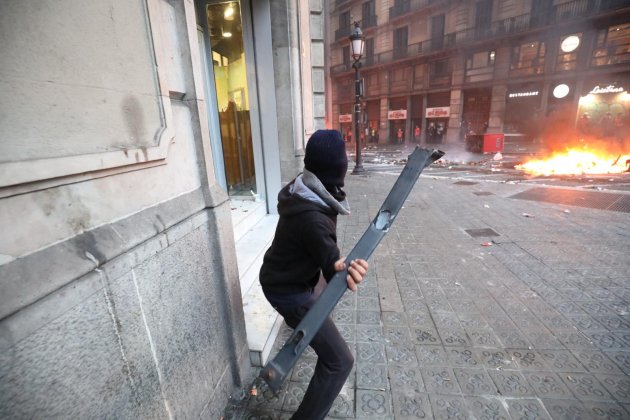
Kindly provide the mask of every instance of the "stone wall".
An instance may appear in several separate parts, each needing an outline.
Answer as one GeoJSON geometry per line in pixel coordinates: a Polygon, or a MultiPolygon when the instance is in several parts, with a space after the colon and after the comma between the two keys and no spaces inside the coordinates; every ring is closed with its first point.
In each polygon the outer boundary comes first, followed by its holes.
{"type": "Polygon", "coordinates": [[[226,194],[218,187],[212,165],[196,19],[192,2],[157,0],[136,1],[108,0],[96,3],[66,0],[44,7],[37,1],[0,3],[0,29],[6,54],[0,64],[0,83],[8,93],[0,105],[2,143],[0,147],[0,343],[0,418],[147,418],[198,417],[219,418],[229,395],[250,375],[229,203],[226,194]]]}
{"type": "MultiPolygon", "coordinates": [[[[229,265],[219,250],[230,246],[231,232],[226,232],[219,221],[230,215],[227,203],[213,210],[202,209],[165,229],[160,229],[147,240],[4,319],[0,324],[1,343],[0,418],[136,418],[198,417],[219,418],[228,396],[247,373],[247,350],[239,312],[241,304],[238,289],[228,285],[222,266],[229,265]]],[[[108,226],[127,235],[125,224],[151,220],[157,225],[174,221],[204,201],[197,192],[147,210],[129,219],[108,226]]],[[[87,249],[99,255],[85,243],[92,240],[100,246],[104,231],[85,233],[63,245],[79,253],[87,249]]],[[[28,260],[34,264],[73,264],[73,256],[67,255],[66,261],[55,261],[36,254],[28,260]]],[[[2,267],[2,276],[9,275],[13,279],[10,267],[2,267]]],[[[100,251],[106,253],[111,250],[100,247],[100,251]]]]}

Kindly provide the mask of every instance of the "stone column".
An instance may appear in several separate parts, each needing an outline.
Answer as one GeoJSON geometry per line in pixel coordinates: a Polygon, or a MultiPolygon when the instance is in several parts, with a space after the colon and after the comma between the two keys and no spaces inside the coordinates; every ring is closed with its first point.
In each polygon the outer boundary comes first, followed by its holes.
{"type": "Polygon", "coordinates": [[[460,142],[459,135],[463,109],[463,92],[461,88],[464,82],[465,76],[465,64],[466,58],[457,56],[453,61],[452,86],[450,100],[450,115],[445,143],[456,143],[460,142]]]}
{"type": "Polygon", "coordinates": [[[496,50],[494,70],[494,79],[496,83],[493,85],[492,92],[490,112],[488,124],[488,132],[503,132],[503,123],[506,106],[507,82],[509,75],[511,53],[509,47],[501,47],[496,50]]]}
{"type": "Polygon", "coordinates": [[[407,102],[406,106],[407,112],[407,116],[405,124],[405,136],[404,141],[407,142],[411,142],[413,138],[413,127],[411,121],[411,96],[407,96],[407,102]]]}
{"type": "Polygon", "coordinates": [[[380,102],[380,120],[378,132],[379,134],[378,144],[383,144],[387,143],[389,138],[389,124],[388,115],[389,105],[389,101],[387,97],[381,97],[380,102]]]}

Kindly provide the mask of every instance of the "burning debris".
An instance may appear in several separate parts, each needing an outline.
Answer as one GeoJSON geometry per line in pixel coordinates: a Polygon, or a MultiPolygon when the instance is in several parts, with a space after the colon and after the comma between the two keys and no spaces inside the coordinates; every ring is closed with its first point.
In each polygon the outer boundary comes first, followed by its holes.
{"type": "Polygon", "coordinates": [[[557,175],[582,175],[586,174],[590,175],[603,174],[620,174],[629,170],[624,166],[630,166],[630,154],[620,154],[614,155],[603,150],[590,150],[586,148],[581,149],[577,148],[570,148],[563,152],[558,152],[552,153],[550,157],[539,159],[533,159],[515,167],[533,175],[540,175],[544,176],[557,175]],[[621,162],[626,162],[626,165],[622,165],[621,162]]]}

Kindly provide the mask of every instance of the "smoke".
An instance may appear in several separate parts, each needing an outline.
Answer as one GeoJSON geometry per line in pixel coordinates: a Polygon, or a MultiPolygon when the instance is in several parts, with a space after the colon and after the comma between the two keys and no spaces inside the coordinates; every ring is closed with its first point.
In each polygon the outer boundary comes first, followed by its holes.
{"type": "Polygon", "coordinates": [[[567,106],[558,108],[552,112],[544,119],[538,119],[532,126],[531,131],[532,138],[538,138],[544,144],[551,153],[558,152],[563,152],[569,149],[581,149],[593,151],[603,151],[612,154],[626,154],[630,149],[630,137],[627,129],[622,132],[611,127],[613,121],[607,121],[601,117],[596,119],[582,116],[576,116],[575,110],[567,106]]]}

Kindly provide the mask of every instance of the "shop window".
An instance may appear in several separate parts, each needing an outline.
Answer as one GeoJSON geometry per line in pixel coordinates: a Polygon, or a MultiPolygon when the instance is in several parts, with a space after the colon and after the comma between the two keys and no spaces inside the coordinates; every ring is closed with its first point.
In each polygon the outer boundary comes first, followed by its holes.
{"type": "MultiPolygon", "coordinates": [[[[352,133],[353,125],[351,120],[349,121],[345,120],[339,123],[339,130],[341,131],[344,141],[348,142],[352,142],[352,133]]],[[[353,104],[339,104],[339,114],[347,116],[353,114],[353,104]]]]}
{"type": "Polygon", "coordinates": [[[562,71],[575,70],[577,66],[577,61],[578,53],[581,42],[582,35],[580,32],[562,37],[556,60],[556,71],[562,71]]]}
{"type": "Polygon", "coordinates": [[[596,45],[593,51],[592,61],[592,65],[599,66],[623,63],[630,62],[630,23],[626,23],[621,25],[616,25],[599,31],[597,36],[596,45]]]}
{"type": "Polygon", "coordinates": [[[544,70],[545,48],[545,43],[536,41],[526,43],[513,47],[511,60],[510,71],[510,76],[520,76],[542,74],[544,70]]]}
{"type": "Polygon", "coordinates": [[[406,98],[391,98],[389,102],[389,110],[395,110],[406,109],[406,106],[407,102],[406,98]]]}
{"type": "Polygon", "coordinates": [[[506,106],[504,116],[504,133],[524,134],[527,138],[531,138],[532,133],[540,123],[538,119],[541,102],[541,94],[542,87],[539,85],[522,85],[520,86],[513,86],[508,89],[508,93],[506,99],[506,106]]]}

